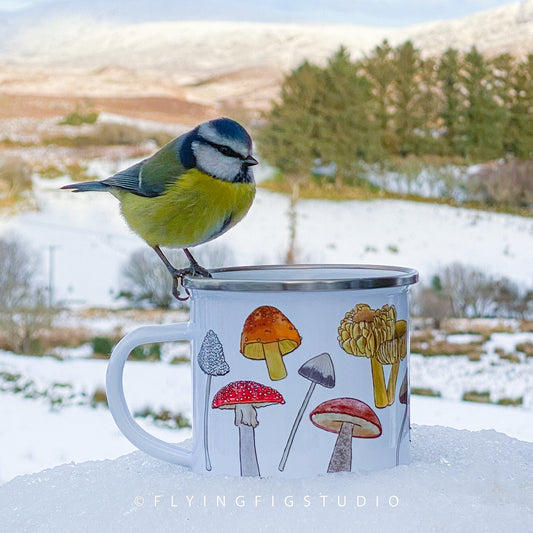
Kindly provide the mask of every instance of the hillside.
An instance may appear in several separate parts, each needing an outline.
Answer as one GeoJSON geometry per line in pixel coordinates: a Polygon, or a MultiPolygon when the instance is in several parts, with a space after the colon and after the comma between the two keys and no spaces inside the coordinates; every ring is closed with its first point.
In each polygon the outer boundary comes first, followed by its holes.
{"type": "Polygon", "coordinates": [[[526,0],[454,20],[427,23],[400,29],[390,29],[341,24],[293,24],[216,21],[166,21],[138,22],[102,17],[94,19],[88,10],[76,12],[66,7],[70,2],[59,3],[53,12],[44,11],[29,18],[11,17],[0,22],[0,94],[104,97],[164,96],[214,107],[214,113],[236,106],[255,111],[266,108],[275,96],[283,73],[306,60],[321,63],[343,43],[355,58],[369,51],[385,38],[396,44],[411,38],[426,56],[437,54],[452,46],[464,50],[474,45],[487,54],[506,52],[523,55],[533,48],[533,0],[526,0]]]}

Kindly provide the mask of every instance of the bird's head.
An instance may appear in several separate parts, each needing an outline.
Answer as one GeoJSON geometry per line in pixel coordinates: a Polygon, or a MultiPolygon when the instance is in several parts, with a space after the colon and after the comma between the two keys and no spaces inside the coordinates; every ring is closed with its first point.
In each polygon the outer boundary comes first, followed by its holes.
{"type": "Polygon", "coordinates": [[[243,127],[233,120],[226,118],[221,118],[200,124],[191,134],[190,150],[197,168],[217,179],[233,182],[253,182],[253,174],[250,167],[255,165],[259,162],[252,156],[252,141],[249,135],[243,127]]]}

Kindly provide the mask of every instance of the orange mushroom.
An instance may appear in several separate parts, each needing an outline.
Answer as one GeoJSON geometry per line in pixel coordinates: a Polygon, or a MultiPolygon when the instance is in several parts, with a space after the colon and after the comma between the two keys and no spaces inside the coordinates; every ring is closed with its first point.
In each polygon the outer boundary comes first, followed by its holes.
{"type": "Polygon", "coordinates": [[[272,306],[259,306],[246,319],[241,336],[240,351],[246,358],[257,360],[265,360],[271,380],[280,380],[288,376],[282,357],[296,349],[300,345],[302,340],[298,331],[289,319],[278,309],[272,306]]]}

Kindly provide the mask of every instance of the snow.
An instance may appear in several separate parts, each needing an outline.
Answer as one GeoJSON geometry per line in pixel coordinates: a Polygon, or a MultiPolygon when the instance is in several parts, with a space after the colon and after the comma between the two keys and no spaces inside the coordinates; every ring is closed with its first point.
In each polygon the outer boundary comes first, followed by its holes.
{"type": "Polygon", "coordinates": [[[0,487],[0,527],[3,532],[36,531],[100,531],[104,532],[157,531],[276,531],[350,531],[359,530],[401,533],[426,531],[453,532],[459,531],[486,532],[510,531],[524,533],[533,530],[532,500],[533,444],[519,441],[493,431],[470,432],[441,427],[417,426],[412,433],[412,463],[408,466],[361,475],[354,473],[329,474],[301,480],[283,481],[272,479],[214,477],[194,474],[184,468],[163,463],[137,452],[112,460],[67,464],[32,475],[19,477],[0,487]]]}
{"type": "Polygon", "coordinates": [[[435,425],[451,427],[458,429],[479,430],[488,430],[492,429],[523,441],[533,442],[533,433],[532,414],[531,410],[507,406],[480,404],[472,402],[461,402],[438,398],[429,398],[417,396],[411,396],[411,417],[414,423],[424,425],[435,425]]]}
{"type": "MultiPolygon", "coordinates": [[[[426,357],[415,353],[411,354],[410,378],[412,387],[428,388],[440,393],[443,398],[460,401],[464,393],[469,391],[488,392],[493,403],[505,398],[513,400],[522,398],[522,405],[529,409],[533,409],[533,359],[517,352],[520,363],[513,362],[502,358],[496,353],[495,349],[502,349],[507,353],[514,353],[517,345],[524,342],[533,342],[533,332],[516,332],[514,333],[493,333],[488,341],[482,345],[483,353],[479,361],[470,361],[467,356],[434,356],[426,357]]],[[[447,338],[457,337],[454,335],[447,338]]]]}
{"type": "MultiPolygon", "coordinates": [[[[446,266],[457,261],[499,277],[505,276],[527,287],[533,286],[533,218],[397,200],[354,201],[301,200],[297,206],[297,258],[298,262],[391,264],[414,267],[420,271],[422,280],[427,281],[446,266]]],[[[133,251],[147,245],[131,232],[120,215],[118,203],[111,195],[96,193],[74,194],[59,189],[69,178],[59,178],[55,180],[35,179],[35,194],[40,210],[20,214],[0,221],[0,236],[14,233],[41,252],[43,262],[42,277],[48,279],[49,246],[55,246],[54,293],[58,301],[97,306],[117,306],[115,298],[120,290],[119,280],[121,267],[133,251]]],[[[239,265],[283,262],[289,243],[289,199],[285,196],[259,189],[254,203],[247,217],[233,229],[205,248],[223,246],[230,250],[239,265]]],[[[122,164],[100,162],[92,166],[93,171],[104,177],[131,162],[122,164]]]]}
{"type": "Polygon", "coordinates": [[[466,344],[478,342],[482,340],[482,335],[476,334],[471,334],[465,333],[467,334],[452,334],[447,336],[446,339],[447,342],[457,344],[466,344]]]}
{"type": "Polygon", "coordinates": [[[87,17],[67,15],[41,19],[37,24],[19,24],[0,41],[0,58],[4,63],[45,67],[56,66],[95,69],[107,67],[166,72],[166,77],[184,83],[198,80],[209,76],[253,67],[287,69],[294,68],[305,59],[314,62],[322,62],[343,44],[356,58],[368,52],[385,38],[395,45],[410,39],[428,55],[436,55],[451,47],[464,50],[476,45],[479,50],[489,53],[497,52],[528,53],[533,39],[533,2],[528,1],[510,3],[500,7],[454,20],[432,22],[400,29],[391,29],[342,24],[294,24],[205,21],[181,21],[147,22],[135,24],[113,24],[105,20],[91,20],[91,32],[86,31],[87,17]]]}

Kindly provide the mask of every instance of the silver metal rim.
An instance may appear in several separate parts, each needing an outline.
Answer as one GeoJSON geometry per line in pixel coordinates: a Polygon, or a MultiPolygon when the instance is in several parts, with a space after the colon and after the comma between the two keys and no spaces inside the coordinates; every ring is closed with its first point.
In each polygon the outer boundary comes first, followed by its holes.
{"type": "Polygon", "coordinates": [[[184,276],[183,286],[188,289],[230,291],[265,292],[300,291],[325,291],[355,289],[370,289],[407,286],[416,283],[419,277],[418,272],[413,268],[380,265],[344,264],[304,264],[302,265],[270,265],[233,267],[210,270],[214,275],[218,273],[231,272],[277,270],[316,270],[321,269],[338,270],[377,270],[391,272],[390,276],[372,276],[352,278],[313,279],[269,280],[229,279],[205,278],[184,276]]]}

